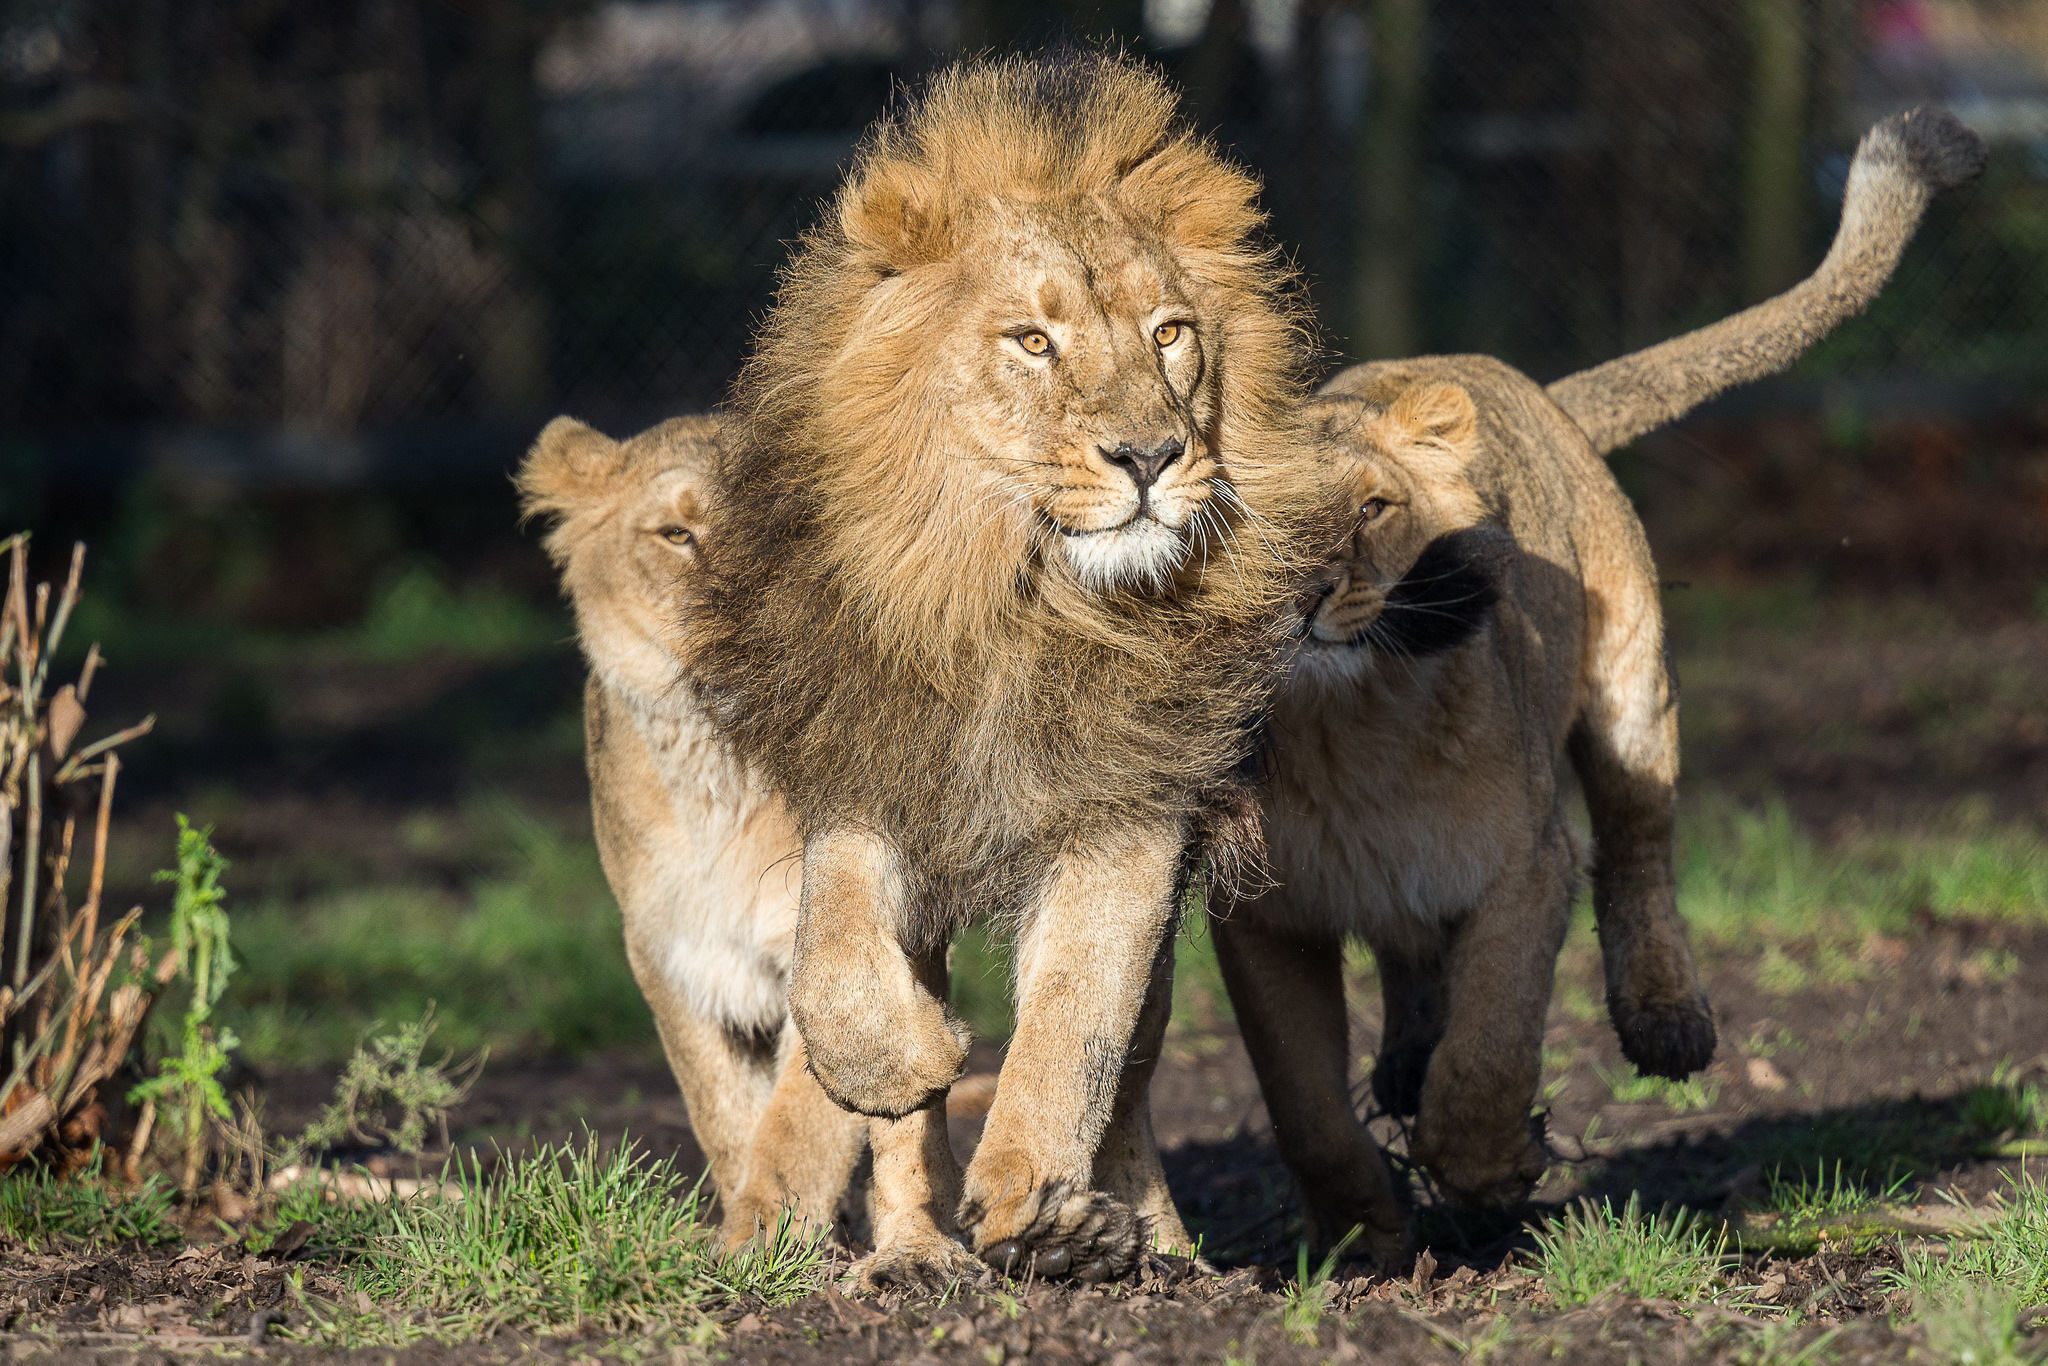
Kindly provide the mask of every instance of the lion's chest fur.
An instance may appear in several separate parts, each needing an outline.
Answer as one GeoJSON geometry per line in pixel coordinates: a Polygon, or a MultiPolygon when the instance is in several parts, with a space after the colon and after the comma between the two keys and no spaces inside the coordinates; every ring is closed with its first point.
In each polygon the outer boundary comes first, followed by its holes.
{"type": "Polygon", "coordinates": [[[636,974],[656,974],[701,1016],[722,1020],[734,1029],[771,1032],[781,1026],[800,887],[800,859],[795,827],[782,803],[762,779],[740,762],[694,707],[673,701],[644,706],[595,681],[585,697],[597,837],[608,875],[619,897],[636,974]]]}

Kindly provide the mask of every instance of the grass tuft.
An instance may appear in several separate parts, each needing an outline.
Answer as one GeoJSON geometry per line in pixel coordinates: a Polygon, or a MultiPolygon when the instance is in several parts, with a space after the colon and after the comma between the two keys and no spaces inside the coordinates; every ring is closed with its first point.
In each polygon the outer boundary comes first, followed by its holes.
{"type": "Polygon", "coordinates": [[[1709,1297],[1719,1282],[1721,1269],[1727,1258],[1725,1232],[1710,1232],[1701,1218],[1684,1212],[1643,1217],[1639,1193],[1632,1193],[1622,1211],[1615,1213],[1609,1200],[1596,1207],[1585,1199],[1533,1233],[1538,1248],[1538,1267],[1550,1296],[1561,1308],[1587,1304],[1614,1290],[1639,1298],[1690,1302],[1709,1297]]]}
{"type": "Polygon", "coordinates": [[[1661,1103],[1681,1115],[1713,1108],[1722,1084],[1717,1078],[1694,1076],[1678,1081],[1641,1074],[1630,1064],[1612,1070],[1596,1062],[1595,1070],[1616,1101],[1625,1104],[1661,1103]]]}
{"type": "Polygon", "coordinates": [[[1962,1302],[1982,1290],[1993,1290],[2008,1298],[2014,1310],[2033,1310],[2048,1305],[2048,1186],[2030,1174],[2011,1180],[2008,1190],[1998,1196],[1996,1213],[1983,1224],[1979,1236],[1952,1240],[1942,1250],[1903,1249],[1898,1281],[1919,1299],[1937,1308],[1962,1302]]]}
{"type": "Polygon", "coordinates": [[[628,1143],[607,1155],[592,1136],[581,1146],[542,1147],[533,1157],[484,1173],[475,1159],[454,1164],[449,1175],[463,1190],[460,1198],[428,1192],[375,1206],[375,1222],[358,1234],[343,1307],[307,1304],[315,1338],[337,1347],[426,1336],[446,1340],[483,1337],[506,1325],[561,1331],[688,1333],[702,1328],[706,1308],[740,1294],[779,1304],[809,1292],[818,1285],[819,1246],[784,1224],[766,1244],[730,1257],[719,1252],[699,1184],[684,1180],[671,1160],[652,1161],[628,1143]],[[382,1313],[351,1310],[348,1303],[376,1305],[382,1313]]]}
{"type": "Polygon", "coordinates": [[[0,1233],[37,1248],[57,1241],[101,1246],[132,1241],[155,1246],[178,1240],[181,1231],[173,1215],[175,1192],[168,1183],[155,1175],[136,1188],[108,1180],[95,1171],[63,1179],[45,1170],[20,1170],[0,1179],[0,1233]]]}

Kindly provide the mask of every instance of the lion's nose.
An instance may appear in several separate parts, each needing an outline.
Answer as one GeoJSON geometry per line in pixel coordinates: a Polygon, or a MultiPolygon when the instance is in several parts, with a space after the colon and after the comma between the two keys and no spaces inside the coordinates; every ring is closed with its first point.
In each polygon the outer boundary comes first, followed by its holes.
{"type": "Polygon", "coordinates": [[[1128,442],[1121,443],[1113,450],[1104,450],[1103,454],[1109,462],[1125,470],[1139,491],[1147,490],[1159,477],[1163,471],[1184,453],[1185,443],[1178,437],[1169,437],[1159,442],[1148,450],[1142,449],[1128,442]]]}

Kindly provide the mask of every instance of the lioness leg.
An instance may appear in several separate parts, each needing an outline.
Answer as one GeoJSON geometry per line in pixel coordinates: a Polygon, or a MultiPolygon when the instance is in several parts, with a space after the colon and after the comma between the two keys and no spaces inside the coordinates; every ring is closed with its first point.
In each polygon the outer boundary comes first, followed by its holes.
{"type": "Polygon", "coordinates": [[[810,1069],[828,1095],[847,1108],[871,1116],[900,1118],[940,1100],[962,1069],[970,1040],[965,1026],[948,1012],[942,988],[937,994],[919,979],[900,941],[906,893],[893,851],[877,836],[850,828],[816,835],[805,846],[803,887],[790,980],[789,1005],[808,1049],[810,1069]]]}
{"type": "Polygon", "coordinates": [[[772,1041],[762,1036],[733,1031],[724,1022],[700,1016],[658,963],[648,961],[628,939],[628,960],[654,1015],[663,1048],[681,1092],[692,1131],[710,1167],[712,1180],[722,1199],[733,1199],[746,1177],[747,1155],[761,1116],[768,1104],[776,1081],[772,1041]]]}
{"type": "MultiPolygon", "coordinates": [[[[855,1265],[853,1274],[862,1289],[873,1290],[889,1285],[940,1287],[953,1278],[980,1268],[954,1234],[954,1212],[960,1199],[961,1177],[947,1131],[945,1094],[941,1093],[932,1102],[899,1119],[877,1117],[866,1122],[874,1157],[871,1187],[875,1251],[855,1265]]],[[[907,960],[924,990],[941,999],[948,995],[944,949],[907,960]]]]}
{"type": "Polygon", "coordinates": [[[1158,1062],[1171,1010],[1174,944],[1169,934],[1160,947],[1146,997],[1119,1081],[1114,1108],[1095,1159],[1094,1186],[1135,1211],[1149,1245],[1161,1250],[1192,1255],[1193,1243],[1174,1205],[1160,1160],[1149,1107],[1149,1085],[1158,1062]]]}
{"type": "Polygon", "coordinates": [[[1355,1226],[1362,1230],[1356,1250],[1385,1270],[1401,1264],[1407,1253],[1406,1214],[1379,1149],[1352,1110],[1348,1081],[1350,1051],[1339,938],[1295,939],[1261,928],[1248,910],[1210,921],[1225,982],[1283,1157],[1301,1190],[1310,1242],[1318,1248],[1331,1246],[1355,1226]]]}
{"type": "Polygon", "coordinates": [[[793,1022],[786,1022],[779,1043],[778,1076],[752,1136],[739,1191],[727,1196],[723,1238],[730,1247],[774,1230],[785,1209],[795,1221],[818,1233],[831,1228],[839,1199],[851,1178],[869,1122],[835,1104],[807,1071],[805,1049],[793,1022]]]}
{"type": "Polygon", "coordinates": [[[1414,1133],[1413,1152],[1455,1200],[1479,1205],[1506,1205],[1522,1200],[1547,1167],[1547,1155],[1529,1114],[1540,1080],[1540,1055],[1556,962],[1566,928],[1573,887],[1571,849],[1561,825],[1555,825],[1534,850],[1505,869],[1453,931],[1448,963],[1446,1028],[1429,1064],[1414,1133]]]}
{"type": "Polygon", "coordinates": [[[1587,701],[1570,739],[1570,756],[1585,793],[1594,835],[1593,897],[1610,1014],[1625,1056],[1644,1073],[1681,1079],[1711,1062],[1717,1034],[1675,902],[1672,845],[1678,754],[1677,711],[1657,623],[1661,620],[1651,583],[1639,572],[1622,580],[1638,588],[1635,602],[1616,602],[1611,594],[1594,596],[1588,624],[1587,701]]]}
{"type": "Polygon", "coordinates": [[[1034,917],[1018,943],[1015,1031],[978,1150],[966,1171],[960,1220],[978,1254],[1000,1270],[1099,1280],[1121,1275],[1134,1262],[1139,1240],[1138,1217],[1128,1205],[1091,1187],[1097,1153],[1110,1118],[1159,952],[1176,910],[1185,837],[1178,825],[1136,828],[1064,857],[1054,870],[1034,917]]]}
{"type": "Polygon", "coordinates": [[[1374,1097],[1385,1113],[1397,1117],[1412,1117],[1417,1112],[1430,1058],[1444,1031],[1444,999],[1445,945],[1440,931],[1420,928],[1405,938],[1382,934],[1373,945],[1383,1003],[1383,1035],[1371,1079],[1374,1097]]]}

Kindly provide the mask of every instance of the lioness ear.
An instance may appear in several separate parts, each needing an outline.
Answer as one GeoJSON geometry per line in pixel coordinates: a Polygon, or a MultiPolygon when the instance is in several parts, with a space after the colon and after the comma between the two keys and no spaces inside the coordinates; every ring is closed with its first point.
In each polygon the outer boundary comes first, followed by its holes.
{"type": "Polygon", "coordinates": [[[602,496],[620,471],[620,444],[578,420],[563,415],[552,420],[542,431],[521,466],[515,481],[521,497],[522,516],[571,517],[602,496]]]}
{"type": "Polygon", "coordinates": [[[1413,386],[1399,395],[1383,416],[1388,444],[1395,449],[1424,445],[1469,461],[1477,442],[1476,407],[1465,389],[1453,383],[1429,383],[1413,386]]]}

